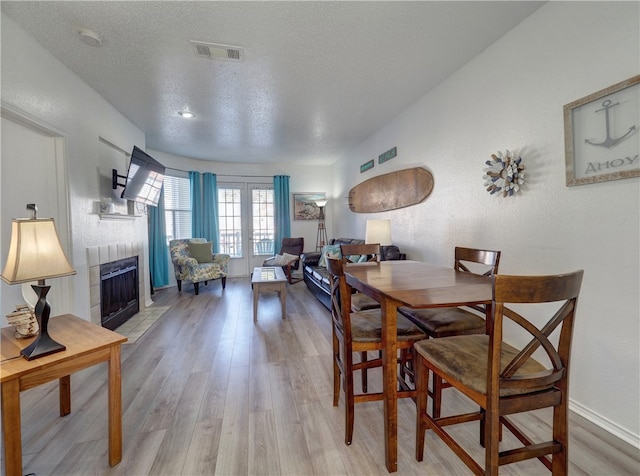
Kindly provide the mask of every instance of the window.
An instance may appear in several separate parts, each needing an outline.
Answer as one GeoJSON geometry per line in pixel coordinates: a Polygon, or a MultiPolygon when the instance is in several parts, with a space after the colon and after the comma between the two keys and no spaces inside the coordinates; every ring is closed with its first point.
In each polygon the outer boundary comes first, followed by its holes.
{"type": "Polygon", "coordinates": [[[184,177],[169,176],[165,176],[164,181],[164,191],[165,221],[167,237],[167,243],[173,239],[184,239],[192,237],[191,218],[190,183],[189,179],[184,177]]]}
{"type": "Polygon", "coordinates": [[[274,201],[272,188],[262,188],[265,186],[255,186],[251,191],[252,213],[252,227],[253,255],[274,255],[274,201]]]}
{"type": "Polygon", "coordinates": [[[243,256],[242,229],[241,202],[241,188],[231,188],[227,184],[225,188],[219,187],[218,192],[219,220],[220,246],[220,253],[226,253],[233,257],[239,258],[243,256]]]}

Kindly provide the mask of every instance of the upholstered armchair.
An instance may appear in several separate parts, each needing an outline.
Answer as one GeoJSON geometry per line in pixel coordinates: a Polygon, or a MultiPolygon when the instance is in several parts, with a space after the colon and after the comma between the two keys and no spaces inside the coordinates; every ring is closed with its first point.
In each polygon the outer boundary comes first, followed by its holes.
{"type": "Polygon", "coordinates": [[[301,278],[293,280],[293,271],[298,270],[299,268],[300,256],[302,254],[304,247],[304,240],[303,236],[298,238],[283,238],[279,255],[268,258],[264,261],[263,266],[281,266],[288,280],[289,284],[293,284],[303,279],[301,278]]]}
{"type": "Polygon", "coordinates": [[[224,289],[226,285],[227,267],[230,256],[227,254],[213,254],[211,246],[211,242],[207,242],[205,238],[192,238],[190,239],[178,239],[170,241],[170,253],[177,282],[178,290],[181,291],[183,281],[194,284],[195,295],[199,294],[199,283],[204,282],[205,286],[209,280],[221,279],[222,288],[224,289]]]}

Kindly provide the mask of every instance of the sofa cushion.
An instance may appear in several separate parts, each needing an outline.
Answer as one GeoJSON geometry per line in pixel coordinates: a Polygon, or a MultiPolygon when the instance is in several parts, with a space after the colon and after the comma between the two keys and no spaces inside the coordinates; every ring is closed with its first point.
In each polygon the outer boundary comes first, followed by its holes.
{"type": "Polygon", "coordinates": [[[196,243],[192,242],[188,244],[189,248],[189,257],[196,259],[200,263],[213,263],[212,242],[200,243],[196,243]]]}
{"type": "Polygon", "coordinates": [[[346,259],[351,263],[362,263],[367,261],[368,259],[368,255],[364,254],[366,255],[352,255],[346,256],[346,259]]]}
{"type": "Polygon", "coordinates": [[[323,248],[321,257],[318,265],[326,268],[326,258],[337,259],[342,259],[340,245],[335,244],[333,245],[325,245],[323,248]]]}
{"type": "Polygon", "coordinates": [[[360,239],[346,238],[335,238],[331,240],[329,244],[333,245],[352,244],[364,244],[364,240],[360,239]]]}

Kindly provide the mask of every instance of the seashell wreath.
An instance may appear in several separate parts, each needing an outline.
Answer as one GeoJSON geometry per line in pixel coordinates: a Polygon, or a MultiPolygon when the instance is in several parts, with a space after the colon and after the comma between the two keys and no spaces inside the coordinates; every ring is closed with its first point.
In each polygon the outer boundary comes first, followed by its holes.
{"type": "Polygon", "coordinates": [[[503,197],[511,196],[518,192],[524,183],[524,165],[521,157],[514,158],[516,156],[507,149],[504,155],[501,151],[491,155],[491,159],[485,162],[488,167],[484,169],[485,173],[484,177],[486,189],[491,195],[501,192],[503,197]]]}

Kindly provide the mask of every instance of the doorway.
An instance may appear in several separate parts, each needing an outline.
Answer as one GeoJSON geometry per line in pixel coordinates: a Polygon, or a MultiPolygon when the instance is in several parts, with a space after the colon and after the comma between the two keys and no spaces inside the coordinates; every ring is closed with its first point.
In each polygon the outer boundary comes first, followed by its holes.
{"type": "Polygon", "coordinates": [[[264,260],[277,252],[278,245],[274,243],[274,215],[273,188],[272,184],[258,183],[218,183],[219,228],[220,232],[220,252],[229,254],[231,258],[228,271],[230,276],[249,276],[254,268],[261,266],[264,260]]]}
{"type": "MultiPolygon", "coordinates": [[[[2,146],[0,164],[2,216],[0,227],[0,248],[3,258],[7,256],[11,233],[11,218],[29,217],[26,207],[27,203],[36,203],[38,210],[37,216],[43,218],[54,218],[58,235],[69,259],[73,263],[70,243],[69,220],[64,153],[64,140],[61,134],[44,124],[36,123],[19,112],[3,107],[1,117],[2,146]]],[[[2,282],[0,285],[1,317],[16,309],[15,305],[36,298],[28,283],[10,286],[2,282]]],[[[47,297],[57,315],[71,311],[71,277],[57,278],[47,297]]],[[[7,325],[3,316],[3,325],[7,325]]]]}

